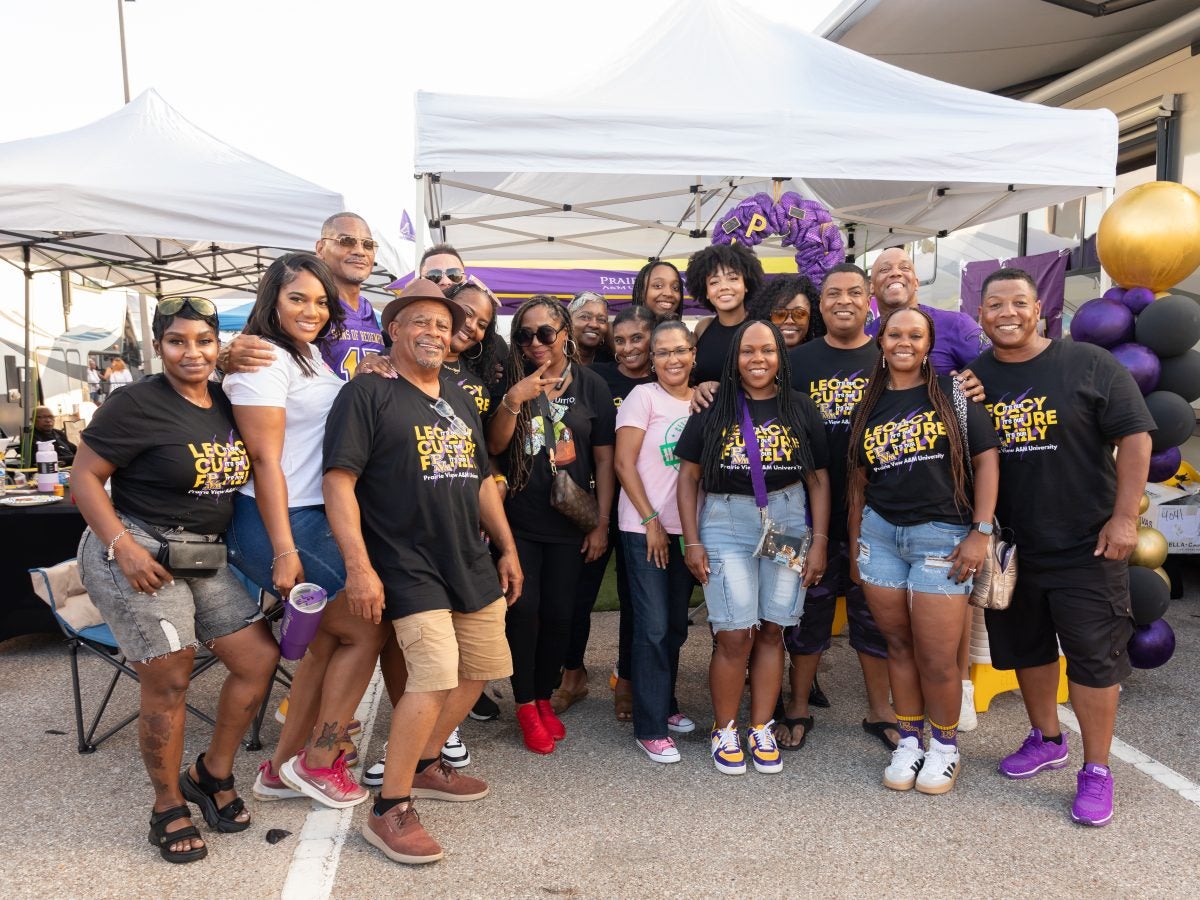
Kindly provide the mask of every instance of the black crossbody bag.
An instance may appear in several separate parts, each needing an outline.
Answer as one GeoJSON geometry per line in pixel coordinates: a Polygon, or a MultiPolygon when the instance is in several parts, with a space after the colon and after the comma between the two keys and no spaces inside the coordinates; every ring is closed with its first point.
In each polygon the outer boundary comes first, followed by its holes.
{"type": "Polygon", "coordinates": [[[227,567],[227,545],[222,541],[198,541],[167,538],[152,526],[140,519],[125,513],[120,513],[160,544],[154,559],[174,574],[189,578],[213,577],[223,568],[227,567]]]}

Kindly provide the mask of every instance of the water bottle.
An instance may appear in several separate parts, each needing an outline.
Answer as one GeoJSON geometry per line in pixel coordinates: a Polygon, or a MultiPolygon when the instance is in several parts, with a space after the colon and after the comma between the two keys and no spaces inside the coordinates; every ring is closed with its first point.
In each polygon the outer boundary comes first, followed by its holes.
{"type": "Polygon", "coordinates": [[[310,583],[301,583],[294,586],[290,592],[285,605],[281,628],[279,645],[282,657],[292,661],[302,659],[309,644],[317,632],[323,611],[328,601],[327,592],[318,585],[310,583]]]}
{"type": "Polygon", "coordinates": [[[58,460],[53,441],[38,441],[35,459],[37,467],[37,473],[36,477],[38,492],[43,493],[53,493],[55,485],[59,483],[58,470],[58,460]]]}

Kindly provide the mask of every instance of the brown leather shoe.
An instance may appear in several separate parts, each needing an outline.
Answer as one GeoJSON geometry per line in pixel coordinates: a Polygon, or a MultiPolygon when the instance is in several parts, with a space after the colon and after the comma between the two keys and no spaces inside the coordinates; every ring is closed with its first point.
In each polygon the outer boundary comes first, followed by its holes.
{"type": "Polygon", "coordinates": [[[486,797],[490,789],[484,780],[463,774],[457,769],[446,764],[444,760],[440,760],[414,776],[410,793],[412,797],[457,802],[473,801],[486,797]]]}
{"type": "Polygon", "coordinates": [[[410,864],[424,864],[441,860],[444,855],[443,849],[427,832],[421,824],[411,801],[394,806],[380,817],[373,810],[369,811],[362,825],[361,833],[366,840],[394,861],[410,864]]]}

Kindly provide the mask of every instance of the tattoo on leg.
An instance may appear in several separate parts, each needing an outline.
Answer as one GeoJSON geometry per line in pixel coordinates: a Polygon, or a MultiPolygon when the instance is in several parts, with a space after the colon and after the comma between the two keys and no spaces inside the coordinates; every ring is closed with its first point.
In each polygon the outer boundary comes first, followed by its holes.
{"type": "Polygon", "coordinates": [[[337,721],[323,723],[321,727],[321,732],[318,738],[314,742],[313,747],[323,749],[333,749],[340,739],[340,732],[337,721]]]}

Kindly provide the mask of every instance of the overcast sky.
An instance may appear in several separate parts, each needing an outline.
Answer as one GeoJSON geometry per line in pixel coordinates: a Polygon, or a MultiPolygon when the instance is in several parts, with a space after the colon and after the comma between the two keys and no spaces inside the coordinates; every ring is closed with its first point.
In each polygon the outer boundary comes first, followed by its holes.
{"type": "MultiPolygon", "coordinates": [[[[547,93],[585,71],[602,71],[606,55],[619,55],[626,43],[646,32],[675,0],[604,0],[600,2],[457,0],[420,4],[407,0],[138,0],[124,4],[131,95],[152,87],[187,118],[219,138],[270,163],[344,194],[350,206],[365,213],[377,232],[396,233],[402,208],[412,208],[412,94],[417,89],[529,97],[547,93]]],[[[111,113],[123,102],[116,0],[7,0],[0,8],[0,84],[0,142],[70,129],[111,113]]],[[[742,0],[769,17],[811,29],[837,4],[837,0],[742,0]]],[[[697,49],[679,46],[681,68],[702,59],[697,49]]]]}

